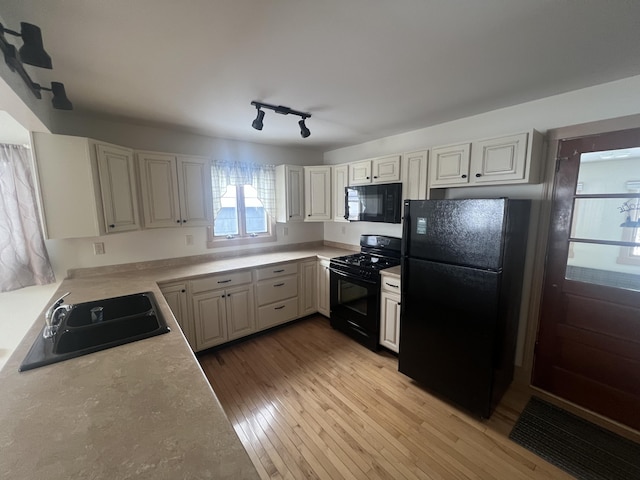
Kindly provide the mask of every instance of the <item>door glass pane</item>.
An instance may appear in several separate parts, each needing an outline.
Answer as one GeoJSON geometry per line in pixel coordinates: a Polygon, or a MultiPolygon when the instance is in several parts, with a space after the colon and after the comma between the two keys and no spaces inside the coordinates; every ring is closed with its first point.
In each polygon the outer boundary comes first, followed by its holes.
{"type": "Polygon", "coordinates": [[[635,182],[640,183],[640,147],[625,149],[585,153],[581,155],[580,167],[576,190],[576,194],[626,193],[630,191],[628,182],[635,182]]]}
{"type": "Polygon", "coordinates": [[[636,224],[638,210],[620,211],[626,209],[630,205],[635,205],[640,199],[608,198],[576,198],[574,204],[573,218],[571,228],[571,237],[575,238],[606,241],[632,241],[626,233],[627,225],[633,228],[636,224]]]}
{"type": "Polygon", "coordinates": [[[590,244],[585,243],[571,242],[565,275],[566,279],[582,282],[640,291],[640,257],[637,256],[638,263],[634,265],[618,262],[625,249],[612,245],[590,244]]]}
{"type": "Polygon", "coordinates": [[[267,233],[268,229],[267,222],[267,215],[262,203],[258,198],[256,189],[250,185],[244,185],[243,187],[245,208],[246,228],[246,233],[267,233]]]}
{"type": "Polygon", "coordinates": [[[239,235],[238,223],[237,200],[236,187],[230,184],[221,198],[222,207],[215,218],[214,225],[214,230],[215,236],[239,235]]]}

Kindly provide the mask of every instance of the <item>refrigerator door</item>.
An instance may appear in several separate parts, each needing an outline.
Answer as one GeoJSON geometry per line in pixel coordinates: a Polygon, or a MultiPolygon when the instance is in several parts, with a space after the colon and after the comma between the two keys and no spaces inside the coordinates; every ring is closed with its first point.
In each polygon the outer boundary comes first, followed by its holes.
{"type": "Polygon", "coordinates": [[[502,273],[465,267],[404,258],[402,266],[402,293],[399,371],[418,381],[429,390],[482,417],[488,418],[491,412],[491,399],[497,327],[498,294],[502,273]]]}
{"type": "Polygon", "coordinates": [[[403,256],[417,258],[457,265],[469,266],[483,269],[496,270],[501,269],[504,228],[507,200],[503,198],[492,199],[438,200],[414,201],[405,200],[404,207],[403,256]]]}

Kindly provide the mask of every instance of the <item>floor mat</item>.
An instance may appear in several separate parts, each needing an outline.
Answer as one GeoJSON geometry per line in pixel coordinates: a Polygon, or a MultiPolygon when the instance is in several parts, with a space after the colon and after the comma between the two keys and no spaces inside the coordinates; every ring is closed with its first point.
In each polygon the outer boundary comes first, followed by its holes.
{"type": "Polygon", "coordinates": [[[544,401],[532,396],[509,435],[511,439],[551,463],[582,480],[618,479],[623,480],[640,480],[640,445],[591,423],[544,401]]]}

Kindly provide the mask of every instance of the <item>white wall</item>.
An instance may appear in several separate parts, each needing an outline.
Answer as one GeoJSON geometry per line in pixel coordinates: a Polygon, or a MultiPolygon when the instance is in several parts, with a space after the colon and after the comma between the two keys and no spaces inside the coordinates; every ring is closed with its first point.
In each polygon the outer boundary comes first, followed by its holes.
{"type": "MultiPolygon", "coordinates": [[[[423,149],[438,146],[500,136],[527,131],[533,128],[543,133],[551,129],[594,121],[636,114],[640,113],[640,75],[629,78],[513,106],[458,120],[376,140],[371,142],[326,152],[323,157],[326,164],[339,164],[374,157],[423,149]]],[[[532,200],[532,212],[527,253],[521,310],[521,318],[516,355],[516,365],[522,365],[529,303],[535,255],[537,227],[544,184],[523,186],[456,188],[447,189],[446,198],[485,197],[505,196],[515,198],[527,198],[532,200]]],[[[354,222],[350,224],[325,224],[324,239],[330,241],[357,244],[360,233],[377,233],[401,236],[400,226],[380,224],[366,224],[354,222]]],[[[546,161],[546,156],[539,161],[546,161]]]]}

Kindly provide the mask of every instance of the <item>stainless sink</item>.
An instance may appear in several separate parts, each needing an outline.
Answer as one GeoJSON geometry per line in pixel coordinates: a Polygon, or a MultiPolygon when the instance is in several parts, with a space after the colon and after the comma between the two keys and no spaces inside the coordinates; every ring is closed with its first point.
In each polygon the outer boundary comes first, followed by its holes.
{"type": "Polygon", "coordinates": [[[18,370],[23,371],[54,363],[169,332],[170,330],[163,318],[158,313],[158,309],[152,292],[135,294],[76,304],[69,311],[58,327],[53,338],[43,338],[43,334],[39,335],[18,370]],[[97,316],[96,311],[101,312],[97,316]]]}

